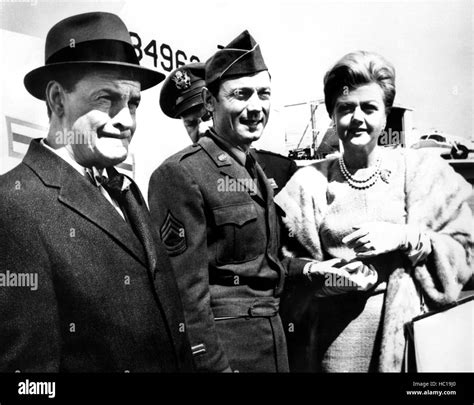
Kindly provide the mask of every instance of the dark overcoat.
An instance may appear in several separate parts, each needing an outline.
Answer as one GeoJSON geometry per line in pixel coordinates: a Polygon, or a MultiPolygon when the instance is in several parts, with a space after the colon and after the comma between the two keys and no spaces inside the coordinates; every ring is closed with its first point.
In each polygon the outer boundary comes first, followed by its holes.
{"type": "MultiPolygon", "coordinates": [[[[189,371],[193,369],[192,358],[184,326],[184,317],[175,279],[168,257],[157,237],[156,240],[157,265],[150,269],[143,247],[131,228],[94,185],[62,159],[34,140],[21,164],[0,178],[0,229],[1,239],[0,272],[12,278],[20,274],[37,274],[37,289],[10,285],[0,287],[0,370],[30,372],[122,372],[189,371]]],[[[136,185],[132,182],[132,190],[145,205],[136,185]]]]}

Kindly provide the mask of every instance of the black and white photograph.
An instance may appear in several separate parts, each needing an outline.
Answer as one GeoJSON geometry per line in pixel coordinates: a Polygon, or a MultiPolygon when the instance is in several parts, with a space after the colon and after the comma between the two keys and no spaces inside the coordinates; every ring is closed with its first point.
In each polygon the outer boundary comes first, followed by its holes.
{"type": "Polygon", "coordinates": [[[239,401],[254,400],[394,401],[472,403],[474,362],[474,108],[473,0],[98,0],[0,0],[0,402],[23,400],[239,401]]]}

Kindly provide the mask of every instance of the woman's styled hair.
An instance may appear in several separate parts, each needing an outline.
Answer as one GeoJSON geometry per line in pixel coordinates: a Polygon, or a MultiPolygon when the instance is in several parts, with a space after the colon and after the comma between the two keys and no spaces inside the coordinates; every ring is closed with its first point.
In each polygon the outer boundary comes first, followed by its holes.
{"type": "Polygon", "coordinates": [[[345,55],[327,72],[324,78],[324,83],[325,105],[330,117],[332,117],[335,105],[336,99],[344,92],[345,88],[350,91],[360,86],[375,83],[379,85],[383,91],[383,97],[387,114],[391,107],[392,107],[396,92],[395,85],[395,70],[392,64],[384,58],[376,53],[365,51],[356,51],[345,55]]]}

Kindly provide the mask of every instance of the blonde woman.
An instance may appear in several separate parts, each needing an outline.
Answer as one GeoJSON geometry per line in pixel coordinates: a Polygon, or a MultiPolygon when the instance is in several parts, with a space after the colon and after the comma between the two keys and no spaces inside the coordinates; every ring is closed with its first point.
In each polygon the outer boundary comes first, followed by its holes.
{"type": "MultiPolygon", "coordinates": [[[[472,191],[471,186],[444,161],[410,150],[388,150],[377,145],[377,140],[385,128],[387,115],[395,97],[395,70],[382,56],[360,50],[346,55],[329,70],[324,79],[325,103],[343,146],[342,157],[325,160],[299,170],[275,199],[286,213],[285,223],[295,238],[299,249],[294,249],[288,254],[298,255],[299,250],[320,261],[319,282],[322,288],[303,304],[294,300],[295,322],[301,322],[307,312],[317,312],[317,321],[310,324],[307,331],[312,340],[299,360],[311,362],[310,368],[325,372],[402,371],[405,346],[404,324],[419,313],[421,298],[431,307],[454,301],[472,274],[473,224],[472,214],[466,202],[472,191]],[[361,261],[375,271],[366,273],[367,282],[354,284],[342,283],[342,288],[337,286],[338,277],[351,281],[352,275],[330,267],[336,258],[346,261],[361,261]]],[[[299,296],[297,291],[287,304],[299,296]]]]}

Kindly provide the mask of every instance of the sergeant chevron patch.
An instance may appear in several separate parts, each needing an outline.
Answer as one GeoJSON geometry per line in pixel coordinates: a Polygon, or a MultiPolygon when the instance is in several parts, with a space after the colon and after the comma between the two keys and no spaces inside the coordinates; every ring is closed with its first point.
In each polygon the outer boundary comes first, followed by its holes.
{"type": "Polygon", "coordinates": [[[182,223],[174,217],[170,210],[168,212],[165,219],[160,229],[160,236],[162,241],[166,248],[169,255],[174,256],[183,253],[187,248],[185,229],[182,223]]]}

